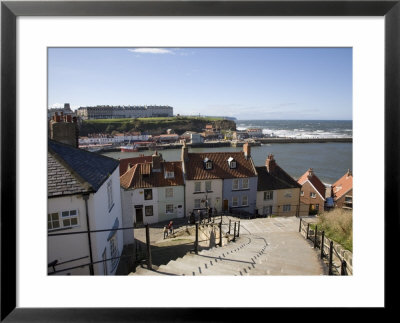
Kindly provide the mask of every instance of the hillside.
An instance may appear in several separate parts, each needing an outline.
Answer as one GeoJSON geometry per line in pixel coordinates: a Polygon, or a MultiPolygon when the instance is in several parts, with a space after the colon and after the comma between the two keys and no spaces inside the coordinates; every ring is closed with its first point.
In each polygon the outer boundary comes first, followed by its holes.
{"type": "Polygon", "coordinates": [[[86,136],[91,133],[106,133],[110,134],[114,131],[122,132],[137,131],[154,135],[158,135],[166,132],[167,129],[171,129],[176,133],[180,135],[187,131],[202,132],[206,125],[211,123],[213,126],[222,130],[236,130],[236,125],[234,121],[229,120],[225,120],[221,118],[201,117],[159,117],[155,118],[140,118],[132,119],[128,118],[122,119],[108,119],[84,120],[80,126],[80,136],[86,136]]]}

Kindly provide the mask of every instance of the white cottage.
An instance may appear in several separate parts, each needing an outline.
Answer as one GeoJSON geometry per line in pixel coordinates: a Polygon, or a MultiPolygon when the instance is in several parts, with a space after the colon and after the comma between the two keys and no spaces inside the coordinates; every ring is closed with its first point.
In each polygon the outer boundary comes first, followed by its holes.
{"type": "MultiPolygon", "coordinates": [[[[54,141],[49,140],[48,145],[48,274],[73,275],[114,275],[119,263],[124,244],[123,235],[122,223],[119,171],[119,161],[54,141]]],[[[129,230],[130,235],[133,242],[133,230],[129,230]]]]}

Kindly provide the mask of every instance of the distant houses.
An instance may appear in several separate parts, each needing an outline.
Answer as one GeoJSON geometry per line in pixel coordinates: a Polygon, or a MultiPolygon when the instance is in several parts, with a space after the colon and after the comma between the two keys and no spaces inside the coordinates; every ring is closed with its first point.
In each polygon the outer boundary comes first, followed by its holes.
{"type": "Polygon", "coordinates": [[[125,221],[124,225],[128,226],[148,224],[166,221],[175,218],[184,216],[184,185],[181,161],[173,162],[165,162],[160,154],[156,153],[152,155],[150,160],[144,157],[130,158],[128,164],[126,171],[120,178],[121,185],[122,209],[125,221]]]}
{"type": "Polygon", "coordinates": [[[122,219],[119,174],[119,163],[114,159],[88,152],[60,142],[49,140],[48,145],[48,262],[48,274],[54,273],[64,275],[114,275],[116,271],[124,245],[133,241],[133,230],[127,231],[125,238],[121,229],[123,220],[122,219]]]}
{"type": "Polygon", "coordinates": [[[311,167],[296,181],[301,185],[300,200],[300,216],[314,215],[319,213],[324,210],[326,191],[326,187],[316,175],[311,167]]]}
{"type": "Polygon", "coordinates": [[[349,169],[344,175],[332,185],[331,190],[331,195],[333,199],[334,205],[336,207],[346,209],[353,209],[353,177],[352,173],[349,169]]]}
{"type": "Polygon", "coordinates": [[[188,153],[188,147],[182,146],[182,158],[185,183],[185,199],[187,212],[198,211],[205,212],[209,209],[219,212],[223,211],[225,212],[254,214],[256,203],[257,174],[250,153],[250,146],[245,144],[242,152],[206,153],[188,153]]]}
{"type": "Polygon", "coordinates": [[[257,197],[257,207],[259,215],[266,216],[270,216],[274,215],[279,216],[299,216],[299,204],[300,190],[301,186],[277,164],[272,154],[270,154],[266,160],[265,166],[257,167],[256,168],[258,174],[257,197]]]}

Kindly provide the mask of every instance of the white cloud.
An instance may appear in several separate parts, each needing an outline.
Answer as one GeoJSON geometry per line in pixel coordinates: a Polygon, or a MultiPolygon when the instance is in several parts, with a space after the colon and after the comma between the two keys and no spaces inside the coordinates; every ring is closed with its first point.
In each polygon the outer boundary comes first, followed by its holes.
{"type": "Polygon", "coordinates": [[[174,54],[174,52],[172,50],[160,48],[137,48],[133,49],[127,49],[131,52],[143,54],[174,54]]]}

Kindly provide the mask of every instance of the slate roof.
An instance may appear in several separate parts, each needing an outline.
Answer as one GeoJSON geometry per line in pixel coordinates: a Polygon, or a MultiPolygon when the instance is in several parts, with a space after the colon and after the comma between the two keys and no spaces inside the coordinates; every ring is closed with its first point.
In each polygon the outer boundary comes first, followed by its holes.
{"type": "Polygon", "coordinates": [[[275,164],[273,172],[268,172],[267,167],[265,166],[256,167],[257,172],[258,174],[258,178],[257,191],[262,191],[283,189],[296,188],[301,188],[301,185],[299,184],[279,166],[275,164]]]}
{"type": "Polygon", "coordinates": [[[299,178],[297,182],[301,185],[303,185],[308,179],[311,183],[320,194],[325,200],[325,193],[326,187],[314,173],[312,168],[310,168],[299,178]]]}
{"type": "Polygon", "coordinates": [[[48,197],[54,197],[58,196],[78,194],[88,192],[92,191],[89,186],[85,184],[83,180],[76,176],[76,174],[73,174],[48,152],[48,161],[47,165],[48,173],[48,197]]]}
{"type": "Polygon", "coordinates": [[[219,152],[217,153],[188,153],[188,162],[185,162],[186,176],[187,180],[220,179],[241,178],[256,177],[257,175],[251,158],[246,159],[243,152],[219,152]],[[204,164],[204,160],[207,158],[213,162],[213,169],[205,169],[204,164]],[[235,159],[237,167],[233,169],[229,168],[228,159],[231,157],[235,159]]]}
{"type": "Polygon", "coordinates": [[[151,170],[151,163],[139,163],[132,166],[133,167],[120,177],[120,183],[122,187],[126,189],[147,188],[157,187],[174,186],[184,185],[183,175],[182,170],[182,165],[180,161],[168,162],[163,161],[161,164],[161,172],[155,172],[151,170]],[[165,178],[164,173],[165,171],[174,172],[174,178],[165,178]]]}
{"type": "Polygon", "coordinates": [[[73,194],[77,194],[83,192],[96,192],[104,182],[115,170],[120,165],[117,160],[70,146],[53,140],[48,140],[48,196],[59,196],[73,194]]]}
{"type": "Polygon", "coordinates": [[[348,172],[332,185],[332,189],[333,197],[335,201],[339,199],[353,188],[353,178],[352,174],[350,170],[348,170],[348,172]]]}

